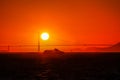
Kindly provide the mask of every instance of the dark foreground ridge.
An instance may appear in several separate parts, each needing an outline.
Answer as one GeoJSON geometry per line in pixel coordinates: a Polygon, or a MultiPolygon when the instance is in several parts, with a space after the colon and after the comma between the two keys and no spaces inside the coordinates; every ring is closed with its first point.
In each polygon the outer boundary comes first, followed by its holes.
{"type": "Polygon", "coordinates": [[[1,53],[0,56],[0,80],[120,80],[120,63],[119,65],[120,59],[120,53],[81,53],[65,53],[61,55],[62,54],[47,54],[29,53],[10,53],[12,54],[6,53],[1,53]]]}

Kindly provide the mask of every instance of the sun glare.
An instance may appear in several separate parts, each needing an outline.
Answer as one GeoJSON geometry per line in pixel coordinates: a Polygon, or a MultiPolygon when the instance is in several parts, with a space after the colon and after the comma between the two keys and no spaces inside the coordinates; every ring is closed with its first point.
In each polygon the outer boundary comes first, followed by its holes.
{"type": "Polygon", "coordinates": [[[41,39],[44,40],[48,40],[49,38],[49,34],[46,32],[45,32],[41,34],[41,39]]]}

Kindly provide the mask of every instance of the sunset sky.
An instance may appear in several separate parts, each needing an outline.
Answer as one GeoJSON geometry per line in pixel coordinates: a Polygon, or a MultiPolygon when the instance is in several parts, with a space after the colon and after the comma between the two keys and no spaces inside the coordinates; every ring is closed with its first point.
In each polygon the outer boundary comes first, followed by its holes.
{"type": "Polygon", "coordinates": [[[0,0],[0,45],[18,45],[33,44],[33,45],[37,44],[38,36],[38,32],[48,32],[50,35],[50,39],[47,41],[41,41],[41,44],[54,44],[52,45],[59,44],[112,44],[116,43],[120,41],[120,0],[0,0]]]}

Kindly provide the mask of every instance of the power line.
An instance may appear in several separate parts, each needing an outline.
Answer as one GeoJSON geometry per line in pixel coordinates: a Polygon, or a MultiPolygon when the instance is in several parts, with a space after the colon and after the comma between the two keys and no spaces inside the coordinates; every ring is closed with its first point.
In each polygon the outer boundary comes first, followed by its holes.
{"type": "MultiPolygon", "coordinates": [[[[112,44],[66,44],[64,45],[58,44],[54,45],[40,45],[41,47],[44,46],[112,46],[112,44]]],[[[11,45],[10,47],[34,47],[39,45],[11,45]]],[[[7,47],[9,46],[0,46],[1,47],[7,47]]]]}

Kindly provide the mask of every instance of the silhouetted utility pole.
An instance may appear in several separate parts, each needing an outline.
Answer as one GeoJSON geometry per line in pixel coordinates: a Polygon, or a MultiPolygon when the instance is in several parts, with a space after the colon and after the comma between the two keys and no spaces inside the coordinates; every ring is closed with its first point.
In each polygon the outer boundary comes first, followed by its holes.
{"type": "Polygon", "coordinates": [[[38,32],[38,52],[40,52],[40,35],[39,37],[40,34],[38,32]]]}

